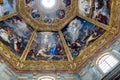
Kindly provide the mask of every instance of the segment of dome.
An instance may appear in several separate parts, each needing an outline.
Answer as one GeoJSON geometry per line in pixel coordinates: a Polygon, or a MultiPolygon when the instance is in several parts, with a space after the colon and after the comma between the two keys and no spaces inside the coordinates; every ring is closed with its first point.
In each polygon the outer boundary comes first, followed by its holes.
{"type": "Polygon", "coordinates": [[[33,40],[29,53],[28,51],[28,55],[26,59],[29,60],[36,60],[34,61],[42,60],[49,61],[47,60],[51,61],[49,60],[56,61],[54,60],[63,61],[68,61],[68,59],[63,45],[60,38],[59,34],[56,32],[37,32],[36,35],[35,39],[33,40]]]}
{"type": "Polygon", "coordinates": [[[111,10],[111,6],[113,2],[111,1],[113,0],[79,0],[78,4],[79,6],[79,14],[82,14],[80,15],[85,16],[100,22],[104,24],[109,25],[110,21],[110,19],[111,13],[110,15],[111,10]]]}
{"type": "Polygon", "coordinates": [[[31,72],[35,71],[40,72],[69,72],[71,73],[76,72],[82,67],[85,62],[87,63],[91,57],[93,57],[100,50],[105,46],[109,47],[108,43],[110,43],[115,37],[119,31],[119,14],[120,14],[118,5],[119,5],[118,0],[113,0],[115,1],[109,0],[0,0],[4,2],[0,2],[0,56],[4,59],[6,64],[10,65],[16,72],[31,72]]]}
{"type": "Polygon", "coordinates": [[[104,34],[106,30],[105,30],[100,27],[96,26],[96,25],[89,22],[79,17],[75,17],[74,19],[69,22],[71,23],[68,23],[62,31],[68,47],[69,47],[69,49],[73,58],[77,57],[80,53],[80,52],[84,50],[90,45],[97,39],[104,34]]]}
{"type": "Polygon", "coordinates": [[[19,57],[21,56],[24,51],[27,44],[32,34],[33,30],[24,20],[23,18],[18,15],[14,16],[3,21],[0,21],[0,41],[9,49],[15,54],[19,57]]]}

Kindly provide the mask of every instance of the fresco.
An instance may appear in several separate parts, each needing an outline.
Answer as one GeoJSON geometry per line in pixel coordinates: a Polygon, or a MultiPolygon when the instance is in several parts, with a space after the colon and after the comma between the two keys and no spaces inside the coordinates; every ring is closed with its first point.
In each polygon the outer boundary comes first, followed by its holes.
{"type": "Polygon", "coordinates": [[[64,61],[62,60],[66,61],[68,60],[67,57],[67,56],[64,49],[63,44],[61,42],[60,37],[57,32],[37,32],[36,38],[34,40],[32,44],[31,49],[28,54],[27,59],[28,60],[61,60],[64,61]]]}
{"type": "Polygon", "coordinates": [[[16,0],[2,0],[5,2],[2,4],[0,4],[0,16],[2,16],[10,14],[16,11],[16,0]]]}
{"type": "MultiPolygon", "coordinates": [[[[71,7],[72,1],[70,0],[55,0],[55,4],[56,5],[52,6],[56,8],[48,8],[45,6],[44,5],[44,1],[38,0],[24,0],[26,6],[30,8],[26,8],[27,10],[25,11],[29,12],[29,13],[33,19],[37,20],[41,22],[45,25],[48,24],[52,24],[50,23],[55,24],[55,22],[59,22],[58,19],[59,21],[60,19],[60,23],[62,19],[66,19],[65,15],[66,16],[70,14],[66,13],[70,11],[70,9],[68,9],[73,7],[71,7]]],[[[46,4],[50,3],[50,1],[48,0],[46,2],[45,0],[46,4]]],[[[53,1],[52,3],[54,3],[53,1]]],[[[50,6],[49,4],[48,6],[50,6]]]]}
{"type": "Polygon", "coordinates": [[[112,0],[79,0],[78,7],[79,5],[79,12],[81,15],[89,17],[100,22],[104,24],[109,25],[110,19],[110,14],[111,8],[112,0]]]}
{"type": "Polygon", "coordinates": [[[56,11],[56,17],[59,19],[63,19],[65,16],[65,10],[62,10],[60,9],[56,11]]]}
{"type": "Polygon", "coordinates": [[[35,4],[35,0],[25,0],[27,5],[30,7],[31,7],[35,4]]]}
{"type": "Polygon", "coordinates": [[[31,11],[31,16],[34,18],[39,18],[40,16],[40,11],[38,9],[34,9],[34,7],[31,11]]]}
{"type": "Polygon", "coordinates": [[[71,5],[71,0],[63,0],[63,3],[65,7],[67,7],[71,5]]]}
{"type": "Polygon", "coordinates": [[[18,16],[14,16],[6,20],[0,22],[0,41],[6,45],[12,52],[13,50],[13,54],[14,52],[17,56],[21,56],[28,42],[33,31],[31,27],[25,23],[25,22],[21,17],[17,15],[18,16]]]}
{"type": "Polygon", "coordinates": [[[52,23],[54,19],[50,14],[45,14],[42,19],[44,22],[45,23],[52,23]]]}
{"type": "Polygon", "coordinates": [[[86,21],[87,20],[84,20],[78,17],[77,17],[71,21],[62,31],[67,44],[70,50],[72,57],[74,58],[78,56],[80,52],[86,48],[91,44],[105,32],[105,30],[91,23],[86,21]]]}

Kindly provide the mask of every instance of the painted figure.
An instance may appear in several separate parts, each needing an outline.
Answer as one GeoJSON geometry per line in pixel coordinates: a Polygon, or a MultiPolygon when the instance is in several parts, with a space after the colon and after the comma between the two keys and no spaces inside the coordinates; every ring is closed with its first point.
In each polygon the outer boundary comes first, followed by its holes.
{"type": "Polygon", "coordinates": [[[65,6],[66,7],[70,5],[71,5],[71,0],[63,0],[63,2],[65,6]]]}
{"type": "Polygon", "coordinates": [[[56,53],[56,44],[52,44],[52,46],[50,48],[50,53],[51,55],[55,55],[56,53]]]}
{"type": "Polygon", "coordinates": [[[89,22],[85,21],[85,20],[78,17],[77,17],[71,21],[62,31],[67,44],[70,50],[71,54],[73,58],[77,57],[80,53],[80,52],[86,48],[98,38],[106,31],[104,29],[100,28],[89,22]]]}
{"type": "Polygon", "coordinates": [[[2,16],[10,14],[16,11],[16,0],[4,0],[4,3],[2,4],[0,4],[0,16],[2,16]]]}
{"type": "Polygon", "coordinates": [[[7,42],[10,43],[9,36],[7,33],[7,31],[2,28],[0,28],[0,37],[7,42]]]}
{"type": "Polygon", "coordinates": [[[40,11],[36,9],[32,9],[31,12],[31,16],[34,18],[39,18],[40,16],[40,11]]]}
{"type": "Polygon", "coordinates": [[[24,48],[22,44],[22,39],[20,38],[16,39],[14,39],[14,48],[16,52],[21,53],[22,53],[24,48]]]}
{"type": "Polygon", "coordinates": [[[79,0],[79,4],[78,2],[79,8],[79,13],[84,16],[86,16],[100,22],[107,25],[109,24],[110,16],[111,7],[112,1],[110,0],[79,0]]]}
{"type": "Polygon", "coordinates": [[[35,4],[35,0],[26,0],[26,4],[31,7],[32,6],[35,4]]]}
{"type": "Polygon", "coordinates": [[[60,19],[63,19],[65,16],[65,11],[60,9],[56,11],[56,17],[60,19]]]}
{"type": "Polygon", "coordinates": [[[31,27],[29,25],[25,24],[27,23],[23,20],[24,19],[19,16],[18,15],[14,16],[10,18],[3,21],[0,21],[1,24],[0,29],[0,40],[3,44],[9,48],[10,48],[10,50],[18,56],[20,57],[22,54],[30,38],[33,31],[31,27]]]}
{"type": "Polygon", "coordinates": [[[46,23],[52,23],[53,22],[53,18],[50,14],[46,14],[43,18],[43,21],[46,23]]]}
{"type": "Polygon", "coordinates": [[[27,60],[67,60],[67,57],[64,49],[59,36],[57,32],[37,32],[37,34],[36,38],[32,44],[34,46],[31,46],[31,50],[35,52],[32,53],[30,51],[27,57],[27,60]],[[33,59],[31,54],[34,54],[34,59],[33,59]]]}
{"type": "Polygon", "coordinates": [[[79,33],[80,28],[81,30],[82,25],[80,21],[76,19],[72,21],[71,22],[68,26],[69,26],[67,30],[69,32],[72,37],[72,42],[73,42],[78,39],[79,33]]]}
{"type": "Polygon", "coordinates": [[[88,1],[90,0],[79,0],[79,4],[78,2],[79,6],[79,13],[83,15],[84,16],[88,16],[90,12],[90,5],[91,5],[88,1]]]}

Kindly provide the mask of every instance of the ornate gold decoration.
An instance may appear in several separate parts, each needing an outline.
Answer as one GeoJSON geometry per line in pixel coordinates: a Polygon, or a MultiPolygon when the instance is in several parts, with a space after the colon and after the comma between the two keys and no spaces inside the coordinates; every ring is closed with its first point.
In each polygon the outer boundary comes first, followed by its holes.
{"type": "Polygon", "coordinates": [[[3,4],[3,0],[0,0],[0,4],[3,4]]]}
{"type": "Polygon", "coordinates": [[[112,8],[111,13],[110,25],[106,25],[94,20],[87,17],[83,16],[78,13],[78,0],[72,0],[72,2],[71,6],[67,7],[66,10],[67,14],[68,14],[64,19],[60,20],[56,20],[51,24],[47,24],[43,23],[40,19],[32,19],[32,18],[29,13],[29,7],[25,5],[25,0],[17,0],[17,5],[18,9],[15,13],[0,17],[0,21],[4,20],[18,14],[19,15],[23,17],[27,23],[31,25],[33,27],[34,31],[28,43],[28,44],[21,57],[17,57],[12,51],[1,42],[0,43],[0,55],[4,57],[7,61],[8,62],[16,69],[14,70],[18,72],[31,71],[49,71],[74,72],[88,60],[88,58],[92,57],[98,49],[99,49],[115,36],[119,31],[120,29],[120,9],[119,11],[120,5],[120,0],[113,0],[112,8]],[[81,51],[80,55],[73,59],[70,52],[65,40],[63,34],[61,30],[76,16],[78,16],[100,27],[106,30],[106,32],[92,44],[87,48],[85,50],[81,51]],[[67,55],[68,59],[68,61],[41,61],[43,60],[38,61],[34,61],[26,60],[26,55],[27,57],[28,52],[36,34],[36,31],[40,31],[38,30],[43,31],[58,31],[59,34],[67,55]]]}
{"type": "Polygon", "coordinates": [[[73,59],[71,55],[71,51],[70,53],[68,46],[65,45],[67,45],[63,35],[61,31],[59,31],[59,34],[60,36],[65,49],[66,54],[67,54],[69,62],[70,61],[74,60],[73,59]]]}
{"type": "Polygon", "coordinates": [[[19,13],[15,12],[14,13],[3,16],[0,16],[0,21],[6,20],[6,19],[16,15],[19,13]]]}

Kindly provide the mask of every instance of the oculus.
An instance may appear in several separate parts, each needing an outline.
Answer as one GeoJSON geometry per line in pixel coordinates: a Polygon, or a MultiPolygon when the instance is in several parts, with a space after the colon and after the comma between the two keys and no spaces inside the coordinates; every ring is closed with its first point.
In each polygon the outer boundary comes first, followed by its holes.
{"type": "Polygon", "coordinates": [[[42,0],[41,2],[43,7],[47,9],[51,9],[55,7],[56,3],[56,0],[42,0]]]}

